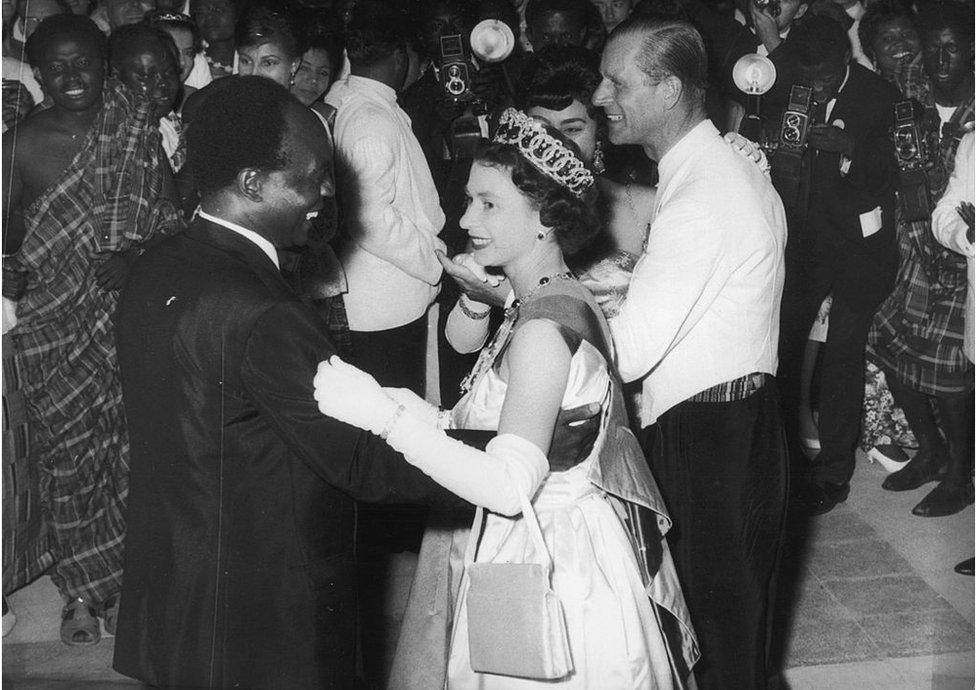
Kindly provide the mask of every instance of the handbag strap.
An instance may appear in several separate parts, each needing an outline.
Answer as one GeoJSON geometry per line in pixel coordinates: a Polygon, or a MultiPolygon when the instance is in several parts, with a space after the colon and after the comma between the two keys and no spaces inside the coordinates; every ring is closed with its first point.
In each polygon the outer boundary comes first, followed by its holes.
{"type": "MultiPolygon", "coordinates": [[[[537,516],[531,503],[524,491],[519,491],[519,496],[522,508],[522,519],[525,521],[531,537],[544,561],[543,565],[548,575],[552,570],[552,557],[544,540],[537,516]]],[[[484,523],[484,510],[483,506],[477,506],[475,515],[470,532],[464,560],[466,567],[474,562],[478,544],[484,523]]]]}

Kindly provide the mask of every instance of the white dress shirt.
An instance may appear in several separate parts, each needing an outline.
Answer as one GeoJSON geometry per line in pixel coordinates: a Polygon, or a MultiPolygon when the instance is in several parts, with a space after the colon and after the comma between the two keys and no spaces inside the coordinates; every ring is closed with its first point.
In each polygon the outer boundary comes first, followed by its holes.
{"type": "Polygon", "coordinates": [[[976,169],[974,169],[974,147],[976,143],[973,131],[964,136],[958,147],[954,168],[946,189],[932,213],[932,230],[935,237],[942,245],[967,257],[968,277],[968,287],[965,320],[964,351],[970,361],[974,361],[974,299],[974,258],[976,254],[973,243],[967,238],[967,226],[956,210],[960,203],[965,201],[971,203],[976,202],[976,169]]]}
{"type": "Polygon", "coordinates": [[[265,253],[276,267],[280,269],[278,256],[275,248],[271,242],[259,234],[235,223],[212,215],[198,208],[195,214],[204,219],[228,229],[241,236],[256,245],[265,253]]]}
{"type": "Polygon", "coordinates": [[[405,112],[397,105],[395,91],[381,82],[353,75],[333,84],[324,101],[337,109],[334,134],[343,223],[351,241],[340,256],[350,290],[343,296],[351,331],[376,331],[399,327],[422,317],[438,293],[442,270],[434,251],[446,249],[438,236],[445,219],[430,170],[405,112]]]}
{"type": "Polygon", "coordinates": [[[707,119],[691,130],[661,158],[655,217],[650,229],[645,252],[637,262],[626,299],[610,325],[621,375],[626,382],[642,378],[641,426],[651,425],[664,412],[702,390],[753,372],[776,373],[780,304],[783,284],[786,222],[782,203],[771,182],[755,163],[736,153],[707,119]]]}

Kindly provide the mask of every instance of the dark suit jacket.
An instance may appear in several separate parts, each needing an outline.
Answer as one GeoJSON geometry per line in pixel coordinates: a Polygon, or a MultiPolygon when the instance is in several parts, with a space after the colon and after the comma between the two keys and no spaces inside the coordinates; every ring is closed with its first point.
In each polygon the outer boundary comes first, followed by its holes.
{"type": "Polygon", "coordinates": [[[139,260],[122,295],[117,316],[118,349],[132,450],[125,574],[113,667],[118,671],[154,685],[299,688],[348,687],[354,685],[356,638],[356,581],[354,557],[354,499],[375,502],[419,501],[454,505],[458,502],[376,438],[320,414],[311,394],[316,363],[334,352],[321,319],[292,293],[268,257],[254,244],[226,229],[198,219],[186,233],[164,241],[139,260]]]}
{"type": "Polygon", "coordinates": [[[855,146],[848,174],[842,175],[840,154],[808,150],[811,161],[809,206],[809,231],[819,254],[849,253],[874,255],[886,262],[896,253],[895,234],[895,196],[898,174],[890,130],[893,123],[893,105],[901,97],[896,88],[880,77],[859,65],[852,62],[848,81],[837,95],[836,103],[828,119],[829,123],[843,121],[845,131],[853,135],[855,146]],[[860,215],[881,208],[882,228],[866,238],[863,233],[860,215]]]}

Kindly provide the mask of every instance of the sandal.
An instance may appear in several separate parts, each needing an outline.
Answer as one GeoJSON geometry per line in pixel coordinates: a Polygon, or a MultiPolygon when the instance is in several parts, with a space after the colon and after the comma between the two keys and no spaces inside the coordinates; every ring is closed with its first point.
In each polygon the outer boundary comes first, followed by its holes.
{"type": "Polygon", "coordinates": [[[63,643],[70,646],[90,646],[99,643],[101,634],[100,627],[95,608],[82,599],[76,598],[66,604],[62,612],[62,621],[60,629],[60,636],[63,643]]]}
{"type": "Polygon", "coordinates": [[[103,607],[102,615],[104,622],[105,632],[113,636],[115,635],[120,603],[120,596],[117,594],[110,597],[104,602],[103,607]]]}

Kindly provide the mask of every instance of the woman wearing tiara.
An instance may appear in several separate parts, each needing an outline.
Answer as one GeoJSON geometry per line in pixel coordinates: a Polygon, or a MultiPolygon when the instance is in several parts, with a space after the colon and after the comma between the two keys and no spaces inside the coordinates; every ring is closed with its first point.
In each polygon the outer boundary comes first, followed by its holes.
{"type": "Polygon", "coordinates": [[[412,658],[410,673],[390,680],[391,687],[516,688],[554,685],[569,688],[684,688],[698,650],[663,535],[671,524],[635,439],[628,431],[606,323],[592,296],[568,270],[563,254],[576,251],[594,236],[599,226],[593,207],[593,177],[570,142],[541,123],[512,108],[503,114],[497,135],[476,156],[467,185],[468,208],[460,222],[471,238],[476,262],[503,270],[518,298],[464,384],[465,394],[452,411],[441,411],[406,391],[380,388],[370,376],[336,359],[320,364],[314,385],[321,412],[382,436],[420,470],[486,512],[463,554],[456,537],[454,551],[424,549],[411,596],[446,631],[439,651],[435,634],[425,659],[412,658]],[[468,606],[473,563],[551,563],[551,585],[563,608],[570,669],[557,680],[543,681],[473,670],[469,634],[480,622],[468,606]],[[591,404],[601,409],[599,432],[568,451],[558,438],[567,428],[555,425],[559,412],[591,404]],[[494,434],[483,450],[450,438],[444,429],[484,430],[494,434]]]}

